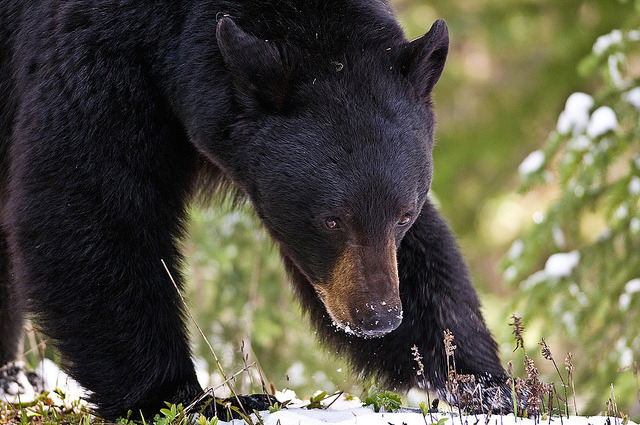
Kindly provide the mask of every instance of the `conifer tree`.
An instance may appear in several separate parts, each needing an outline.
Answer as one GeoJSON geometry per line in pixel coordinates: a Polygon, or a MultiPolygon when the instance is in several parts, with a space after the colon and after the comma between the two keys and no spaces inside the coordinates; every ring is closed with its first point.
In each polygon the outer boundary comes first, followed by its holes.
{"type": "Polygon", "coordinates": [[[600,87],[593,94],[575,93],[568,97],[565,107],[542,149],[531,153],[520,165],[521,191],[528,192],[544,185],[557,190],[558,194],[546,209],[534,215],[534,224],[512,246],[502,263],[505,278],[519,289],[513,307],[528,323],[542,323],[543,333],[565,339],[573,348],[577,391],[588,398],[589,412],[603,410],[613,382],[620,409],[627,412],[638,403],[633,368],[633,361],[640,362],[640,30],[613,30],[598,38],[590,55],[581,62],[580,71],[585,76],[598,73],[602,76],[600,87]]]}

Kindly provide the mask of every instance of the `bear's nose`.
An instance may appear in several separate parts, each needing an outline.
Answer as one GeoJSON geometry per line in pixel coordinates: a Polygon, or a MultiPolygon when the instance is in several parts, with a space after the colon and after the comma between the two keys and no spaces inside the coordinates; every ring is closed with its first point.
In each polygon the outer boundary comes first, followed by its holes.
{"type": "Polygon", "coordinates": [[[361,334],[365,337],[380,337],[389,333],[396,329],[402,323],[402,310],[401,306],[390,306],[383,303],[378,305],[372,304],[366,305],[365,311],[369,310],[369,314],[361,315],[355,320],[361,334]]]}

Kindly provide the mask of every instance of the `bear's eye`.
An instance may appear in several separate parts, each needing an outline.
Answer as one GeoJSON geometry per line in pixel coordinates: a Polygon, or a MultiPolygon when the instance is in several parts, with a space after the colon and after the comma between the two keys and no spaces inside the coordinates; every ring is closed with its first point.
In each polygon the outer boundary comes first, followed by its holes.
{"type": "Polygon", "coordinates": [[[339,229],[340,228],[340,224],[338,219],[336,218],[330,218],[325,221],[325,225],[328,229],[333,230],[339,229]]]}
{"type": "Polygon", "coordinates": [[[411,214],[407,213],[399,220],[397,224],[400,226],[403,226],[409,223],[410,222],[412,217],[411,214]]]}

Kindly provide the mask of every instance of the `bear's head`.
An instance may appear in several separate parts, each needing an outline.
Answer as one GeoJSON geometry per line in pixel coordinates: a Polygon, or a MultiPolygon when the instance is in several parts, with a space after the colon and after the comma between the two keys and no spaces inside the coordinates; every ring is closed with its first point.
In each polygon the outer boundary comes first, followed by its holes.
{"type": "Polygon", "coordinates": [[[260,218],[280,247],[282,254],[309,280],[337,327],[361,337],[377,337],[393,331],[403,321],[396,253],[402,239],[421,211],[431,183],[434,120],[429,96],[443,69],[448,47],[448,32],[444,21],[437,21],[426,35],[412,42],[400,37],[379,42],[362,43],[340,48],[320,43],[303,47],[294,43],[265,41],[243,31],[229,18],[222,18],[217,29],[218,45],[233,84],[236,102],[240,112],[230,129],[228,139],[213,149],[214,160],[250,198],[260,218]]]}

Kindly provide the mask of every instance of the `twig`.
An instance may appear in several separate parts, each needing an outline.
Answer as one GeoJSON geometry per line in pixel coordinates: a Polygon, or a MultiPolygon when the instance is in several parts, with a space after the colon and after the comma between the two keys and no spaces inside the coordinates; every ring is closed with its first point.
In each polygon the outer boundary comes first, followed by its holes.
{"type": "Polygon", "coordinates": [[[254,362],[248,365],[247,365],[242,369],[215,387],[206,389],[202,394],[185,409],[185,411],[188,411],[194,407],[208,396],[214,396],[215,391],[225,385],[229,382],[234,379],[239,375],[257,364],[254,362]]]}
{"type": "MultiPolygon", "coordinates": [[[[215,352],[213,348],[202,330],[196,320],[188,306],[188,305],[174,279],[164,260],[161,259],[162,264],[165,269],[179,296],[188,314],[198,330],[200,334],[206,343],[212,354],[217,367],[222,376],[225,380],[230,391],[233,395],[238,403],[238,404],[245,414],[246,415],[247,413],[243,405],[235,391],[231,385],[215,352]]],[[[215,409],[215,403],[214,406],[215,409]]]]}
{"type": "Polygon", "coordinates": [[[345,391],[340,391],[329,397],[336,396],[334,400],[332,401],[327,405],[323,407],[323,410],[327,410],[331,405],[337,401],[344,392],[345,391]]]}

